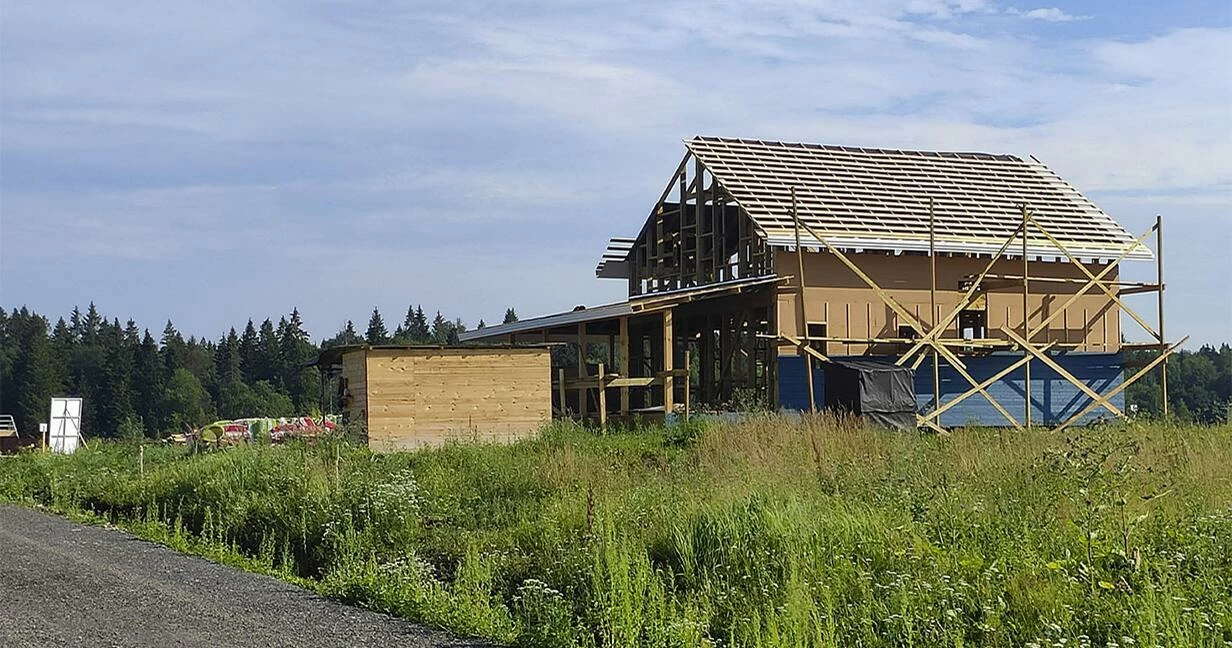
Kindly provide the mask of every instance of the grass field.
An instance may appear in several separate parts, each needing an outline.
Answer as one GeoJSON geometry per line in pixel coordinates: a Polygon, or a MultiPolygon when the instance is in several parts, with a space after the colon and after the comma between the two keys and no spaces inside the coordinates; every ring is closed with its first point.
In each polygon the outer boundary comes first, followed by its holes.
{"type": "Polygon", "coordinates": [[[70,457],[30,454],[0,461],[0,498],[108,520],[153,540],[298,582],[327,595],[449,629],[525,646],[1232,646],[1232,427],[1116,426],[1056,433],[969,430],[941,436],[864,431],[830,419],[796,420],[766,416],[735,424],[717,423],[601,434],[565,425],[549,427],[541,439],[508,446],[460,446],[380,456],[343,443],[246,447],[192,456],[182,448],[147,448],[141,473],[135,446],[99,443],[70,457]]]}

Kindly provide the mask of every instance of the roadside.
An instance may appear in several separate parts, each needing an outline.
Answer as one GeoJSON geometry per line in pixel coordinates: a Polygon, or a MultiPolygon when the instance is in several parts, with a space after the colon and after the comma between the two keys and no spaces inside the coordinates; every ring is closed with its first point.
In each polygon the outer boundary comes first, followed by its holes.
{"type": "Polygon", "coordinates": [[[488,645],[436,631],[385,615],[340,604],[270,577],[249,573],[176,552],[110,528],[84,525],[38,511],[0,504],[0,645],[15,647],[56,646],[180,646],[184,647],[207,646],[317,646],[325,648],[351,646],[458,647],[488,645]]]}

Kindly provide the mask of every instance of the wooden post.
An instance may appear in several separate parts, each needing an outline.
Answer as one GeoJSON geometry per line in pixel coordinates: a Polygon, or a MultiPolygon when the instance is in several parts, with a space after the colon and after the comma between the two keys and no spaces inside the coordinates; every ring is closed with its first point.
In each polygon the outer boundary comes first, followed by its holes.
{"type": "MultiPolygon", "coordinates": [[[[630,370],[630,347],[628,317],[624,316],[619,319],[619,342],[620,346],[619,359],[619,372],[622,377],[627,378],[631,377],[630,370]]],[[[620,412],[623,417],[629,415],[630,405],[630,392],[628,387],[620,387],[620,412]]]]}
{"type": "MultiPolygon", "coordinates": [[[[798,273],[797,281],[798,285],[798,313],[799,329],[796,335],[807,344],[809,342],[808,335],[805,302],[805,276],[803,254],[803,250],[800,239],[800,226],[796,188],[792,186],[791,193],[798,273]]],[[[812,371],[812,358],[800,348],[799,353],[804,366],[810,413],[816,414],[815,388],[812,371]]]]}
{"type": "MultiPolygon", "coordinates": [[[[937,281],[936,272],[935,223],[935,206],[934,199],[930,197],[929,202],[929,239],[930,249],[929,253],[930,265],[930,311],[929,324],[930,328],[936,327],[938,314],[936,300],[936,285],[937,281]]],[[[941,406],[940,399],[939,374],[939,355],[934,347],[932,350],[934,411],[941,406]]]]}
{"type": "Polygon", "coordinates": [[[1166,420],[1169,416],[1169,407],[1167,387],[1167,357],[1164,353],[1165,336],[1164,321],[1165,317],[1164,298],[1164,254],[1161,216],[1157,214],[1156,225],[1157,260],[1158,312],[1158,329],[1159,353],[1164,356],[1160,366],[1160,387],[1162,414],[1166,420]]]}
{"type": "MultiPolygon", "coordinates": [[[[586,338],[586,327],[585,323],[578,323],[578,376],[580,380],[587,376],[586,363],[586,355],[587,351],[586,338]]],[[[583,385],[578,389],[579,397],[579,417],[584,424],[588,415],[588,389],[583,385]]]]}
{"type": "Polygon", "coordinates": [[[604,363],[599,363],[597,369],[598,399],[598,409],[600,429],[606,432],[607,414],[606,391],[604,383],[605,371],[605,367],[604,363]]]}
{"type": "Polygon", "coordinates": [[[557,384],[557,388],[558,398],[560,402],[560,411],[562,420],[568,416],[566,396],[565,381],[566,372],[564,368],[558,369],[557,384]]]}
{"type": "MultiPolygon", "coordinates": [[[[1022,215],[1022,244],[1023,266],[1022,297],[1024,313],[1023,330],[1023,338],[1029,345],[1030,341],[1029,314],[1029,264],[1027,235],[1028,211],[1025,203],[1021,205],[1022,215]]],[[[1029,360],[1024,367],[1024,388],[1025,410],[1024,416],[1025,428],[1029,430],[1032,424],[1031,383],[1031,364],[1029,360]]],[[[1029,350],[1024,347],[1023,354],[1028,354],[1029,350]]]]}
{"type": "Polygon", "coordinates": [[[690,418],[691,374],[691,351],[686,348],[684,355],[684,369],[685,373],[684,388],[684,415],[686,423],[690,418]]]}
{"type": "Polygon", "coordinates": [[[144,456],[145,452],[144,448],[144,444],[139,446],[139,472],[142,477],[144,477],[144,456]]]}
{"type": "Polygon", "coordinates": [[[663,351],[662,355],[663,385],[663,395],[665,419],[672,412],[674,405],[674,379],[671,373],[673,369],[674,348],[673,315],[672,309],[663,310],[663,351]]]}

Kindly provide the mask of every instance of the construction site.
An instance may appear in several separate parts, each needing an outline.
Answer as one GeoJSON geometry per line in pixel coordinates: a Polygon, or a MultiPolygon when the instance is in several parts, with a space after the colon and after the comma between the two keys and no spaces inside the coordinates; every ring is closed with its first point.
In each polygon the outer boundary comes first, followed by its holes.
{"type": "Polygon", "coordinates": [[[1060,176],[1034,158],[977,153],[887,150],[695,136],[684,142],[685,154],[641,223],[631,221],[625,237],[613,237],[594,270],[598,279],[626,281],[628,299],[466,332],[463,344],[568,345],[572,353],[553,353],[550,394],[552,415],[605,424],[634,417],[668,419],[698,411],[756,408],[799,411],[840,410],[892,427],[940,429],[967,425],[1062,428],[1125,415],[1124,389],[1157,367],[1166,373],[1167,357],[1183,343],[1165,337],[1162,222],[1134,236],[1060,176]],[[1154,281],[1122,281],[1120,267],[1125,261],[1155,264],[1154,281]],[[1122,341],[1121,314],[1131,318],[1150,338],[1135,344],[1122,341]],[[1154,313],[1138,313],[1123,298],[1154,292],[1154,313]],[[1123,352],[1134,348],[1155,351],[1144,365],[1126,367],[1123,352]]]}

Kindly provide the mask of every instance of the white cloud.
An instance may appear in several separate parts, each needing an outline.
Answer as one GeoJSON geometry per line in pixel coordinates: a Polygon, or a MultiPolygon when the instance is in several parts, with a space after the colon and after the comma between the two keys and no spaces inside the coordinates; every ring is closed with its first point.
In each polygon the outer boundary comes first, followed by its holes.
{"type": "Polygon", "coordinates": [[[1067,22],[1087,20],[1092,16],[1070,14],[1057,7],[1039,8],[1023,11],[1012,7],[1006,11],[1012,15],[1018,15],[1024,18],[1052,22],[1067,22]]]}

